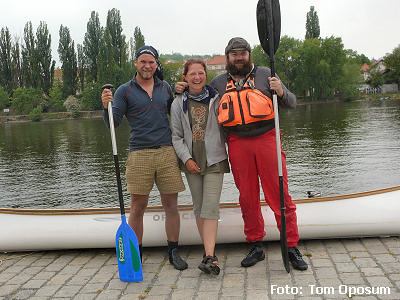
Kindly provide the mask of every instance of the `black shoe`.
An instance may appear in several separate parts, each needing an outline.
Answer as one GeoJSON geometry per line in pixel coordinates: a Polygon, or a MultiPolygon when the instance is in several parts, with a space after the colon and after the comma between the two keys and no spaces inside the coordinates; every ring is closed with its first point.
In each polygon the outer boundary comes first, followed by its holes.
{"type": "Polygon", "coordinates": [[[291,248],[289,248],[288,251],[289,260],[291,263],[294,269],[300,270],[303,271],[308,269],[308,264],[303,260],[302,255],[299,250],[295,247],[291,248]]]}
{"type": "Polygon", "coordinates": [[[241,261],[241,266],[244,267],[249,267],[255,265],[256,263],[265,259],[265,254],[261,246],[257,245],[254,245],[250,250],[246,257],[241,261]]]}
{"type": "Polygon", "coordinates": [[[220,271],[219,263],[218,262],[218,258],[215,256],[205,256],[202,261],[199,265],[198,267],[199,269],[207,274],[210,274],[219,275],[220,271]]]}
{"type": "Polygon", "coordinates": [[[169,254],[169,262],[173,265],[175,269],[180,270],[184,270],[188,268],[188,264],[182,259],[178,253],[177,248],[175,248],[171,250],[169,254]]]}

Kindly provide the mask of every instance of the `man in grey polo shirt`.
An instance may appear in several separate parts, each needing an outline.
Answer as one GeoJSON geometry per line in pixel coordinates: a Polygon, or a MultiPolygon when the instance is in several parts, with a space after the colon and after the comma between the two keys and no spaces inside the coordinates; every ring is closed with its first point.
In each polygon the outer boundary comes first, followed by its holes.
{"type": "Polygon", "coordinates": [[[128,222],[138,236],[140,252],[142,254],[143,216],[148,203],[149,194],[155,182],[160,192],[161,202],[166,214],[165,224],[168,246],[169,261],[177,270],[183,270],[188,267],[187,263],[180,257],[177,251],[180,226],[180,219],[177,207],[177,194],[185,189],[179,168],[176,155],[172,146],[171,131],[169,125],[168,114],[173,98],[171,88],[166,81],[161,80],[155,75],[159,66],[157,50],[150,46],[144,46],[137,50],[134,62],[137,72],[133,79],[117,88],[113,99],[110,89],[105,89],[102,94],[102,102],[104,109],[104,118],[108,122],[107,107],[109,102],[113,100],[113,112],[115,126],[119,126],[125,114],[130,126],[129,154],[126,165],[127,190],[131,195],[131,208],[128,222]]]}

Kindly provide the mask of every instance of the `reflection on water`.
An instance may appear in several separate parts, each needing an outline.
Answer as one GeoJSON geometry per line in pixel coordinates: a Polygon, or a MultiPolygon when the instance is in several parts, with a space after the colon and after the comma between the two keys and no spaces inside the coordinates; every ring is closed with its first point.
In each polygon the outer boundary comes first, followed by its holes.
{"type": "MultiPolygon", "coordinates": [[[[289,188],[294,198],[304,198],[306,190],[317,190],[323,195],[333,195],[381,188],[400,184],[400,102],[361,102],[302,105],[293,110],[282,111],[281,122],[283,147],[286,151],[289,175],[289,188]]],[[[34,123],[17,123],[0,125],[0,207],[96,207],[117,206],[118,202],[109,134],[102,120],[69,120],[34,123]]],[[[118,144],[121,163],[126,161],[129,130],[126,122],[117,131],[118,144]]],[[[235,201],[239,198],[230,173],[225,179],[222,201],[235,201]]],[[[188,190],[179,196],[180,203],[190,203],[190,194],[188,190]]],[[[155,189],[151,194],[151,204],[158,203],[157,193],[155,189]]],[[[126,203],[130,195],[126,194],[126,203]]]]}

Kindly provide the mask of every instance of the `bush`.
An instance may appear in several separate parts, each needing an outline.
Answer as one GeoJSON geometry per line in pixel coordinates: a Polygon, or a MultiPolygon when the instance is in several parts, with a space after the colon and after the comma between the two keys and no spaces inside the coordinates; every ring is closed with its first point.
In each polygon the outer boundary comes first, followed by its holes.
{"type": "Polygon", "coordinates": [[[71,112],[75,111],[79,111],[80,109],[80,105],[78,100],[75,96],[71,95],[67,97],[67,98],[63,104],[67,111],[71,112]]]}
{"type": "Polygon", "coordinates": [[[3,109],[8,107],[9,105],[9,97],[7,93],[3,88],[4,87],[0,87],[0,110],[2,111],[3,109]]]}
{"type": "Polygon", "coordinates": [[[40,90],[31,88],[17,88],[14,92],[12,97],[11,106],[17,114],[27,114],[31,112],[35,108],[44,103],[45,101],[40,90]]]}
{"type": "Polygon", "coordinates": [[[82,109],[89,110],[98,110],[102,109],[101,98],[101,85],[98,83],[89,83],[85,88],[82,93],[81,103],[82,105],[82,109]]]}
{"type": "Polygon", "coordinates": [[[42,118],[42,108],[40,105],[35,108],[29,113],[29,117],[31,121],[36,122],[40,121],[42,118]]]}
{"type": "Polygon", "coordinates": [[[49,92],[49,98],[50,96],[49,103],[49,107],[50,111],[65,111],[65,108],[63,104],[62,89],[62,84],[59,80],[55,80],[52,87],[49,92]]]}

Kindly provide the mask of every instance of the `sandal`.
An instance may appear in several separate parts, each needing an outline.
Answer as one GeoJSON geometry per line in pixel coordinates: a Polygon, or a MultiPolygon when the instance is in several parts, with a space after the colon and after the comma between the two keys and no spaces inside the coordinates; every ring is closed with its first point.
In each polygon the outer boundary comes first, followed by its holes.
{"type": "Polygon", "coordinates": [[[217,275],[220,273],[220,269],[218,261],[218,258],[215,256],[205,256],[202,261],[199,265],[198,267],[199,269],[207,274],[210,274],[217,275]]]}

